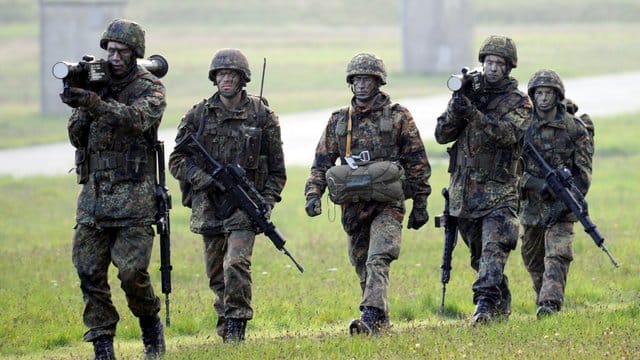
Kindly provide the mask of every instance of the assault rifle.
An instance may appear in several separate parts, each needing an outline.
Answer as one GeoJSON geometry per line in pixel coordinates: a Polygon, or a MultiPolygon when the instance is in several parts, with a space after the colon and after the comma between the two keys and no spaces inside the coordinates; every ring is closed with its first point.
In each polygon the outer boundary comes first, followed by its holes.
{"type": "Polygon", "coordinates": [[[449,200],[449,194],[447,188],[442,188],[442,194],[444,198],[444,210],[442,214],[435,217],[435,228],[444,228],[444,241],[442,263],[441,268],[442,296],[439,311],[441,315],[444,314],[444,306],[446,289],[446,285],[450,279],[452,256],[453,251],[457,243],[457,229],[458,225],[456,217],[450,215],[449,200]]]}
{"type": "Polygon", "coordinates": [[[605,240],[590,218],[588,212],[588,204],[582,193],[577,187],[569,169],[565,167],[557,170],[552,168],[549,164],[534,146],[525,140],[523,155],[529,160],[533,161],[534,164],[543,171],[545,180],[555,198],[561,201],[578,219],[584,227],[585,232],[589,234],[597,246],[603,250],[609,258],[615,267],[620,267],[604,244],[605,240]]]}
{"type": "Polygon", "coordinates": [[[157,231],[160,237],[160,251],[161,263],[160,267],[161,277],[162,291],[165,295],[166,326],[170,328],[170,304],[169,295],[171,292],[171,272],[172,268],[170,254],[170,222],[169,211],[172,206],[171,196],[166,185],[165,170],[164,145],[162,141],[156,141],[155,146],[157,165],[156,197],[158,210],[157,209],[156,225],[157,231]]]}
{"type": "Polygon", "coordinates": [[[186,147],[188,143],[193,143],[195,147],[189,147],[190,150],[194,149],[204,156],[209,166],[208,171],[215,181],[214,186],[218,189],[218,193],[231,208],[225,210],[229,211],[239,208],[245,212],[258,228],[261,231],[269,238],[277,249],[282,251],[290,258],[301,273],[305,270],[294,258],[284,246],[286,241],[280,232],[276,229],[274,224],[268,219],[267,215],[270,210],[268,205],[264,199],[252,185],[246,177],[244,169],[237,164],[230,164],[224,165],[214,159],[192,133],[175,146],[176,150],[186,147]]]}
{"type": "MultiPolygon", "coordinates": [[[[76,63],[64,61],[56,62],[52,68],[52,73],[54,77],[63,81],[63,94],[67,95],[69,87],[76,87],[98,92],[106,85],[108,84],[111,78],[109,70],[108,61],[103,59],[97,59],[91,55],[84,55],[81,61],[76,63]]],[[[153,55],[146,59],[138,59],[137,64],[145,68],[158,78],[162,78],[168,71],[168,62],[162,55],[153,55]]]]}

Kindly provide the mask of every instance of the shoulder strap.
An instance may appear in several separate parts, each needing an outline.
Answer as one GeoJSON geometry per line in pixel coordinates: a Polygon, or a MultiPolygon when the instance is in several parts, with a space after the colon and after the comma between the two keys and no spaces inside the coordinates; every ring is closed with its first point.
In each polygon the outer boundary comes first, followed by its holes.
{"type": "Polygon", "coordinates": [[[196,133],[196,139],[200,139],[202,133],[204,129],[204,123],[206,106],[206,99],[203,100],[203,101],[199,103],[197,108],[196,111],[196,117],[198,120],[198,127],[196,133]]]}

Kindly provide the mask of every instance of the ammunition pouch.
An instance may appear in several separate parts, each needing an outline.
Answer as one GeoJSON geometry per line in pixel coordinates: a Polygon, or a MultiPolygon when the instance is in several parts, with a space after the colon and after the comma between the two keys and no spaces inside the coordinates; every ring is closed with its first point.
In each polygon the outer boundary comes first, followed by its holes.
{"type": "Polygon", "coordinates": [[[112,172],[112,181],[116,182],[123,181],[131,181],[138,182],[143,181],[149,165],[148,160],[147,147],[142,145],[134,144],[130,144],[124,153],[116,151],[102,151],[91,153],[89,157],[88,166],[89,172],[104,171],[108,171],[112,172]]]}
{"type": "Polygon", "coordinates": [[[404,172],[403,168],[395,162],[387,161],[380,161],[378,162],[372,162],[359,165],[356,169],[352,169],[349,165],[341,165],[330,168],[325,175],[329,191],[329,197],[335,203],[340,205],[348,203],[369,201],[388,202],[398,201],[404,199],[403,179],[404,172]]]}
{"type": "Polygon", "coordinates": [[[242,133],[244,141],[242,148],[244,153],[240,155],[242,159],[238,162],[243,166],[244,169],[250,170],[254,170],[258,168],[259,163],[259,159],[261,147],[262,129],[255,127],[244,127],[242,133]]]}
{"type": "Polygon", "coordinates": [[[88,181],[89,171],[89,164],[87,160],[87,153],[86,148],[78,148],[75,152],[75,169],[77,176],[77,184],[84,184],[88,181]]]}
{"type": "Polygon", "coordinates": [[[265,155],[260,155],[258,159],[258,165],[256,171],[255,169],[254,184],[255,188],[260,192],[264,190],[267,181],[268,175],[268,157],[265,155]]]}
{"type": "Polygon", "coordinates": [[[455,163],[455,167],[463,167],[473,169],[471,176],[472,180],[478,183],[485,183],[488,181],[493,181],[501,183],[506,183],[516,177],[518,169],[518,160],[511,160],[511,151],[506,150],[500,151],[496,154],[476,154],[472,157],[468,157],[461,151],[457,151],[455,163]]]}

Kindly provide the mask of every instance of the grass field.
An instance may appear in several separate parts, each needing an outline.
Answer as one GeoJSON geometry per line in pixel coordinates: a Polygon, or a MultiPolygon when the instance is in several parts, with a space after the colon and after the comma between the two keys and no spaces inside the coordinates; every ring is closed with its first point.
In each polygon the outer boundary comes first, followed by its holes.
{"type": "MultiPolygon", "coordinates": [[[[513,295],[513,314],[510,321],[474,330],[467,324],[473,309],[470,286],[475,275],[468,265],[468,251],[462,244],[455,249],[452,279],[447,288],[446,317],[438,316],[441,289],[439,269],[443,234],[430,223],[418,231],[404,231],[401,258],[392,265],[390,299],[393,333],[378,339],[348,337],[345,325],[358,314],[359,289],[354,272],[346,257],[346,242],[339,223],[340,210],[324,202],[324,215],[313,219],[305,217],[302,190],[308,169],[291,167],[283,201],[276,208],[272,219],[288,240],[287,248],[307,269],[300,275],[286,256],[276,251],[265,237],[258,237],[253,264],[255,319],[249,323],[247,344],[237,347],[223,346],[215,335],[212,299],[203,270],[200,238],[188,232],[188,211],[177,204],[172,212],[173,273],[172,326],[166,331],[170,359],[222,358],[231,350],[236,358],[345,358],[526,358],[590,359],[595,358],[634,359],[639,352],[640,305],[639,250],[637,245],[639,202],[636,179],[640,176],[640,144],[634,139],[640,128],[636,120],[640,114],[596,119],[597,135],[593,185],[588,197],[592,218],[607,240],[605,244],[623,266],[615,270],[605,255],[577,225],[574,247],[575,257],[569,276],[565,306],[560,316],[537,322],[530,281],[517,250],[510,258],[506,271],[510,278],[513,295]]],[[[0,358],[62,359],[87,358],[92,346],[82,343],[82,301],[77,278],[69,257],[76,191],[74,176],[18,179],[0,177],[0,307],[0,358]]],[[[113,299],[121,314],[115,346],[121,358],[135,358],[141,351],[136,319],[130,314],[112,270],[113,299]]],[[[441,211],[442,201],[439,190],[448,183],[444,163],[434,160],[429,211],[432,217],[441,211]]],[[[159,289],[159,256],[156,247],[151,268],[154,284],[159,289]]],[[[428,152],[441,153],[442,146],[427,142],[428,152]]],[[[177,183],[170,181],[171,192],[178,198],[177,183]]]]}
{"type": "MultiPolygon", "coordinates": [[[[303,185],[309,169],[291,167],[283,201],[274,210],[273,221],[288,240],[287,248],[306,267],[303,275],[261,235],[256,243],[253,266],[255,319],[249,323],[247,342],[241,346],[223,346],[213,330],[216,321],[204,271],[201,239],[188,231],[189,212],[178,204],[178,184],[169,177],[175,208],[171,211],[173,268],[172,327],[166,330],[169,359],[235,358],[240,359],[405,359],[409,358],[486,359],[516,358],[523,359],[638,359],[640,352],[640,251],[636,238],[638,233],[640,154],[638,113],[596,120],[596,150],[593,185],[588,196],[592,218],[606,239],[606,245],[622,266],[615,270],[605,255],[577,225],[574,260],[569,276],[565,305],[562,315],[537,322],[530,280],[517,249],[511,256],[507,267],[513,294],[513,314],[510,321],[476,329],[467,325],[473,310],[468,250],[461,243],[454,253],[452,279],[447,288],[446,315],[439,317],[442,232],[430,222],[418,231],[404,230],[401,258],[392,265],[390,299],[393,333],[376,339],[348,337],[346,326],[357,315],[360,292],[356,276],[347,258],[345,237],[340,227],[340,210],[323,200],[324,215],[311,219],[304,213],[303,185]]],[[[262,57],[268,58],[265,93],[278,114],[342,105],[349,92],[344,82],[345,63],[358,51],[372,51],[383,57],[389,71],[388,91],[394,99],[442,93],[447,74],[420,76],[402,73],[398,1],[381,0],[265,1],[221,2],[145,0],[128,3],[126,13],[146,26],[148,54],[161,53],[169,59],[171,69],[164,82],[168,90],[168,106],[162,127],[174,128],[185,109],[214,90],[205,78],[213,51],[221,47],[240,47],[248,54],[254,76],[248,91],[258,93],[262,57]]],[[[22,178],[0,177],[0,359],[89,359],[92,345],[82,342],[82,297],[71,259],[71,239],[77,190],[74,176],[22,178]]],[[[634,0],[567,0],[562,2],[541,0],[518,3],[517,12],[502,0],[473,1],[477,22],[474,37],[476,46],[490,33],[505,33],[516,39],[520,61],[514,74],[523,85],[534,71],[549,66],[566,78],[638,70],[640,4],[634,0]]],[[[65,117],[42,117],[39,113],[37,2],[30,0],[0,0],[0,84],[0,148],[67,140],[65,117]]],[[[119,359],[141,358],[138,323],[129,311],[113,270],[111,280],[113,298],[122,318],[118,326],[116,349],[119,359]]],[[[433,157],[432,195],[428,201],[431,218],[442,211],[440,189],[448,183],[442,146],[429,141],[426,148],[433,157]]],[[[160,291],[159,255],[155,247],[151,270],[156,291],[160,291]]]]}

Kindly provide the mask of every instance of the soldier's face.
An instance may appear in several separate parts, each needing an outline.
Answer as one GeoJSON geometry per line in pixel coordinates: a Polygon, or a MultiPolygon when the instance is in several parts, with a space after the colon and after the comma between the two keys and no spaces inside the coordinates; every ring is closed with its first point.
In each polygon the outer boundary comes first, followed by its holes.
{"type": "Polygon", "coordinates": [[[378,91],[379,85],[379,81],[377,77],[370,75],[357,75],[352,77],[353,92],[356,100],[363,102],[370,100],[378,91]]]}
{"type": "Polygon", "coordinates": [[[543,112],[547,112],[551,110],[556,106],[557,98],[556,92],[554,88],[550,87],[537,87],[534,92],[534,101],[536,109],[543,112]]]}
{"type": "Polygon", "coordinates": [[[127,46],[121,43],[113,41],[109,41],[107,45],[107,52],[108,60],[110,64],[112,73],[117,77],[120,76],[125,75],[132,64],[135,61],[133,51],[127,46]]]}
{"type": "Polygon", "coordinates": [[[494,55],[486,55],[483,62],[483,69],[485,76],[486,81],[491,84],[496,83],[502,80],[507,74],[507,66],[505,61],[502,57],[494,55]]]}
{"type": "Polygon", "coordinates": [[[231,97],[235,96],[238,92],[240,81],[240,74],[238,71],[230,69],[223,69],[216,72],[215,78],[219,93],[223,96],[227,97],[231,97]]]}

